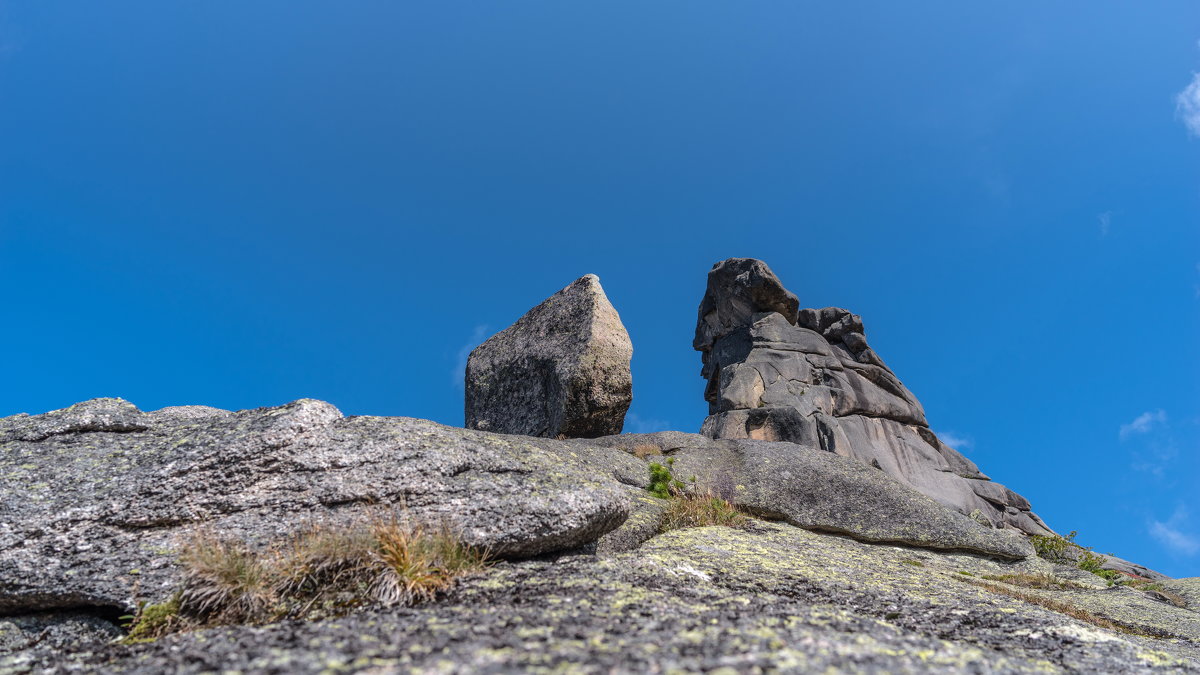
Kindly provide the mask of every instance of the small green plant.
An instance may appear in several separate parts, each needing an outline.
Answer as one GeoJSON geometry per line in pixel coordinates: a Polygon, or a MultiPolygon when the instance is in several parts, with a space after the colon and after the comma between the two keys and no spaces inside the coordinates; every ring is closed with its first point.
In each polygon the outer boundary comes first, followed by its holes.
{"type": "Polygon", "coordinates": [[[925,567],[924,562],[916,559],[908,558],[904,558],[900,562],[905,565],[915,567],[925,567]]]}
{"type": "Polygon", "coordinates": [[[1092,553],[1090,550],[1084,549],[1079,552],[1075,562],[1077,567],[1082,570],[1110,579],[1112,578],[1100,573],[1107,572],[1111,570],[1101,570],[1102,566],[1106,560],[1103,556],[1092,553]]]}
{"type": "Polygon", "coordinates": [[[1084,571],[1090,572],[1108,581],[1110,586],[1120,582],[1126,576],[1118,572],[1101,568],[1107,560],[1105,556],[1094,553],[1090,547],[1085,547],[1075,542],[1077,531],[1071,531],[1067,536],[1049,535],[1035,535],[1028,538],[1039,556],[1049,561],[1061,564],[1071,564],[1084,571]]]}
{"type": "Polygon", "coordinates": [[[141,603],[136,614],[133,618],[127,634],[121,641],[126,644],[131,644],[152,641],[170,633],[177,632],[188,625],[188,621],[180,615],[180,595],[176,593],[163,603],[153,604],[141,603]]]}
{"type": "Polygon", "coordinates": [[[1073,563],[1072,548],[1083,548],[1073,541],[1077,535],[1077,531],[1071,531],[1066,537],[1055,535],[1032,535],[1029,539],[1034,548],[1037,555],[1047,560],[1058,563],[1073,563]]]}
{"type": "Polygon", "coordinates": [[[683,494],[687,486],[684,482],[675,477],[672,469],[676,458],[668,457],[665,465],[652,461],[648,466],[650,481],[649,492],[654,496],[662,499],[666,499],[683,494]]]}
{"type": "Polygon", "coordinates": [[[974,574],[968,571],[959,570],[957,574],[969,577],[971,577],[975,576],[974,574]]]}

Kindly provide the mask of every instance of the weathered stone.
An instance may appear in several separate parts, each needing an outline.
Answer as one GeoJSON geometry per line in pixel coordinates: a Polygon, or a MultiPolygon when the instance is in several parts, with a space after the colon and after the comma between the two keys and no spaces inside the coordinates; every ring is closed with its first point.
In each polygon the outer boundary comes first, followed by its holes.
{"type": "Polygon", "coordinates": [[[400,506],[415,518],[447,522],[470,543],[513,558],[584,546],[621,524],[629,510],[628,496],[615,475],[645,472],[640,461],[622,452],[596,447],[578,451],[561,441],[469,431],[409,418],[344,417],[331,404],[305,399],[281,407],[234,412],[182,407],[144,414],[127,402],[101,398],[44,415],[0,419],[0,501],[0,615],[68,608],[120,614],[133,607],[135,596],[161,598],[179,581],[174,552],[196,527],[256,544],[292,533],[308,522],[342,522],[381,507],[400,506]]]}
{"type": "MultiPolygon", "coordinates": [[[[675,476],[687,481],[694,478],[699,489],[713,493],[754,514],[812,530],[845,534],[863,541],[897,543],[924,548],[968,551],[1016,560],[1033,554],[1033,548],[1017,533],[983,527],[969,517],[930,498],[866,463],[796,443],[749,440],[713,440],[705,436],[669,432],[660,440],[657,434],[639,435],[638,444],[670,448],[675,476]]],[[[631,447],[623,435],[592,440],[610,447],[631,447]]]]}
{"type": "Polygon", "coordinates": [[[708,274],[708,289],[700,306],[694,348],[706,352],[715,341],[747,324],[753,314],[761,312],[778,312],[795,325],[799,302],[796,296],[785,289],[773,272],[762,261],[748,258],[731,258],[715,264],[708,274]]]}
{"type": "Polygon", "coordinates": [[[1071,591],[1014,590],[1121,621],[1133,634],[1118,633],[981,587],[976,582],[1018,572],[1053,574],[1057,569],[1036,558],[1012,564],[975,555],[868,544],[772,523],[757,523],[749,530],[713,527],[678,530],[655,537],[636,551],[604,557],[574,555],[497,565],[478,577],[466,579],[443,601],[418,607],[357,614],[331,620],[222,628],[168,637],[151,644],[94,648],[74,653],[47,648],[0,656],[0,673],[252,673],[395,672],[484,673],[538,672],[1027,673],[1199,673],[1200,624],[1194,611],[1151,600],[1133,589],[1107,589],[1102,583],[1071,591]]]}
{"type": "Polygon", "coordinates": [[[631,361],[632,347],[628,334],[595,275],[585,275],[528,312],[510,327],[490,338],[471,353],[466,368],[466,426],[473,429],[529,436],[583,438],[620,433],[632,396],[631,361]]]}
{"type": "Polygon", "coordinates": [[[875,466],[936,500],[976,519],[1034,534],[1050,534],[1050,530],[1032,511],[1028,502],[1004,486],[992,483],[972,462],[939,440],[929,428],[922,405],[868,345],[861,317],[841,308],[795,309],[794,298],[761,260],[731,259],[714,265],[701,306],[694,345],[702,354],[709,414],[700,432],[713,438],[785,441],[816,447],[875,466]]]}

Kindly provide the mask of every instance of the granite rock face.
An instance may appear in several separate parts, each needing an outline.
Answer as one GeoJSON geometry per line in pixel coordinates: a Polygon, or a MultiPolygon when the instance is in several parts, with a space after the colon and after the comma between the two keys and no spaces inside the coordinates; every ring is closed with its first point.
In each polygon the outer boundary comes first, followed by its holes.
{"type": "Polygon", "coordinates": [[[731,259],[717,263],[709,274],[708,288],[699,309],[694,347],[701,352],[710,414],[703,424],[702,434],[715,438],[787,441],[826,450],[876,467],[938,501],[993,526],[1015,528],[1030,534],[1050,534],[1049,528],[1032,512],[1028,500],[985,476],[974,463],[941,441],[929,427],[921,404],[867,343],[861,317],[841,308],[802,309],[764,262],[751,259],[731,259]]]}
{"type": "Polygon", "coordinates": [[[221,628],[170,636],[146,645],[102,645],[66,653],[42,643],[17,653],[0,653],[0,672],[9,673],[352,673],[675,672],[886,673],[1196,673],[1200,646],[1200,624],[1195,611],[1154,600],[1130,588],[1106,588],[1099,578],[1068,591],[1010,588],[1121,621],[1133,634],[1119,633],[990,590],[973,582],[1016,573],[1057,574],[1065,571],[1038,559],[1008,562],[966,554],[869,544],[774,523],[757,523],[749,530],[715,527],[678,530],[658,536],[635,551],[606,557],[571,555],[508,562],[466,580],[438,603],[354,614],[336,619],[221,628]]]}
{"type": "Polygon", "coordinates": [[[615,473],[636,459],[617,451],[594,448],[587,463],[560,441],[468,431],[410,418],[345,417],[330,404],[308,399],[275,408],[230,412],[204,407],[169,408],[147,413],[120,399],[98,399],[42,415],[0,419],[0,615],[28,614],[50,610],[81,609],[107,615],[127,613],[138,597],[164,598],[180,579],[174,556],[181,541],[196,529],[256,544],[287,536],[309,523],[361,518],[373,509],[397,505],[418,519],[449,523],[468,542],[507,557],[529,556],[587,545],[625,521],[630,506],[615,473]]]}
{"type": "Polygon", "coordinates": [[[499,433],[556,438],[587,438],[620,433],[632,396],[631,360],[632,348],[629,336],[595,275],[586,275],[558,292],[520,318],[516,323],[487,340],[470,354],[466,370],[466,427],[499,433]]]}
{"type": "MultiPolygon", "coordinates": [[[[699,489],[726,499],[744,511],[765,519],[781,521],[812,531],[842,534],[867,543],[895,543],[927,549],[965,551],[1013,561],[1034,555],[1031,545],[1017,531],[989,528],[865,463],[801,444],[755,440],[711,439],[702,435],[671,432],[631,434],[596,439],[589,442],[611,447],[655,447],[672,459],[674,475],[694,482],[699,489]]],[[[657,505],[636,503],[636,510],[624,526],[601,541],[606,547],[621,550],[640,543],[636,532],[658,532],[639,520],[654,517],[657,505]]]]}

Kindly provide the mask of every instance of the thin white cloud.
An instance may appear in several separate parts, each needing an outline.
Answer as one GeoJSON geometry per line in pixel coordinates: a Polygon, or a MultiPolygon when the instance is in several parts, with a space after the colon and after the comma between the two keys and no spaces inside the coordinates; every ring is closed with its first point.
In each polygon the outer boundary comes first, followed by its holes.
{"type": "Polygon", "coordinates": [[[1176,114],[1188,129],[1190,135],[1200,137],[1200,73],[1194,73],[1191,83],[1181,92],[1176,96],[1176,114]]]}
{"type": "Polygon", "coordinates": [[[936,434],[941,441],[955,449],[966,449],[973,447],[973,440],[969,437],[958,434],[952,431],[937,431],[936,434]]]}
{"type": "Polygon", "coordinates": [[[1110,230],[1112,215],[1112,211],[1108,211],[1098,214],[1098,218],[1101,236],[1107,236],[1110,230]]]}
{"type": "Polygon", "coordinates": [[[477,325],[474,329],[471,338],[458,350],[454,367],[450,374],[452,385],[461,391],[465,388],[464,379],[466,366],[470,353],[488,337],[489,325],[477,325]]]}
{"type": "Polygon", "coordinates": [[[1200,552],[1200,538],[1187,531],[1189,522],[1189,514],[1183,506],[1179,506],[1168,520],[1164,521],[1152,520],[1149,527],[1149,534],[1172,552],[1189,556],[1193,556],[1200,552]]]}
{"type": "Polygon", "coordinates": [[[1121,425],[1119,432],[1119,439],[1125,440],[1134,435],[1147,433],[1159,426],[1167,424],[1167,415],[1164,410],[1160,410],[1146,412],[1140,415],[1130,423],[1121,425]]]}
{"type": "Polygon", "coordinates": [[[628,413],[626,417],[623,431],[629,433],[652,433],[662,431],[670,430],[671,426],[669,421],[657,419],[645,419],[634,413],[628,413]]]}

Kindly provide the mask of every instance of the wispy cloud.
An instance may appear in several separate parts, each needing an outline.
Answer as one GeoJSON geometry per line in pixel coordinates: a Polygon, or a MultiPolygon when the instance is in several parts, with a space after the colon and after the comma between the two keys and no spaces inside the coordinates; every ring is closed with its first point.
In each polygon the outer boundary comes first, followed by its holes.
{"type": "Polygon", "coordinates": [[[1131,423],[1121,425],[1119,431],[1119,439],[1125,440],[1132,436],[1147,433],[1158,427],[1166,424],[1167,420],[1167,414],[1162,409],[1146,412],[1136,417],[1131,423]]]}
{"type": "Polygon", "coordinates": [[[628,413],[626,417],[623,431],[630,433],[652,433],[671,429],[671,425],[669,421],[658,419],[643,418],[635,413],[628,413]]]}
{"type": "Polygon", "coordinates": [[[955,449],[967,449],[973,447],[974,443],[972,438],[957,433],[953,431],[936,431],[935,433],[941,441],[955,449]]]}
{"type": "Polygon", "coordinates": [[[1200,538],[1189,531],[1189,513],[1181,504],[1175,510],[1171,517],[1165,521],[1152,520],[1149,525],[1149,534],[1172,552],[1189,556],[1193,556],[1200,552],[1200,538]]]}
{"type": "Polygon", "coordinates": [[[1097,215],[1101,236],[1107,236],[1110,230],[1112,215],[1112,211],[1107,211],[1097,215]]]}
{"type": "Polygon", "coordinates": [[[489,325],[475,325],[471,338],[461,346],[457,353],[454,367],[450,374],[451,382],[456,389],[461,390],[465,388],[464,380],[465,370],[470,353],[488,337],[489,325]]]}
{"type": "Polygon", "coordinates": [[[1185,125],[1192,136],[1200,137],[1200,73],[1194,73],[1193,78],[1189,85],[1176,96],[1176,114],[1185,125]]]}

